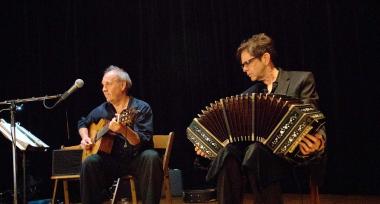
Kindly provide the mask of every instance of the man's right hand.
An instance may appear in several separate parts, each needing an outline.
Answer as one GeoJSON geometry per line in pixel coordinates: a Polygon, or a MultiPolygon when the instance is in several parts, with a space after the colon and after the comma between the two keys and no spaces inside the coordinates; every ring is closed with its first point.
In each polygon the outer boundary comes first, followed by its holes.
{"type": "Polygon", "coordinates": [[[90,138],[88,137],[83,137],[80,144],[82,148],[87,150],[91,148],[93,145],[93,144],[90,138]]]}
{"type": "Polygon", "coordinates": [[[195,147],[195,151],[197,155],[201,156],[206,158],[206,153],[205,153],[196,146],[195,147]]]}

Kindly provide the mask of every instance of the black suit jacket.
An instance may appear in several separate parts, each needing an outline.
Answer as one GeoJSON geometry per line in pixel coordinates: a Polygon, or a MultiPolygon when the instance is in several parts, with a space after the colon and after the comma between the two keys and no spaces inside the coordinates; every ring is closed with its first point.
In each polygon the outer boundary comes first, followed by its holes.
{"type": "MultiPolygon", "coordinates": [[[[311,72],[299,71],[285,71],[279,68],[279,74],[277,79],[274,83],[273,89],[272,93],[277,94],[290,96],[296,98],[302,99],[303,103],[313,103],[317,108],[317,105],[319,98],[318,94],[316,90],[315,82],[313,74],[311,72]]],[[[266,86],[261,82],[255,82],[252,86],[242,93],[259,93],[266,92],[266,86]]]]}

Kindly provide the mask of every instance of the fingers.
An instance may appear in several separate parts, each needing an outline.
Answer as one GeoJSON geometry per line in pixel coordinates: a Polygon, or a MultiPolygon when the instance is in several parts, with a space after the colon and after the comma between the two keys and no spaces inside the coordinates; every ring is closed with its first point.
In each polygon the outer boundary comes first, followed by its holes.
{"type": "Polygon", "coordinates": [[[110,129],[114,127],[119,123],[116,122],[116,118],[114,118],[110,121],[109,126],[110,129]]]}
{"type": "Polygon", "coordinates": [[[309,150],[305,148],[305,144],[304,143],[300,143],[299,148],[302,154],[305,155],[309,154],[309,150]]]}
{"type": "Polygon", "coordinates": [[[204,157],[206,157],[206,154],[196,146],[195,147],[195,151],[197,155],[204,157]]]}
{"type": "Polygon", "coordinates": [[[307,155],[313,152],[313,151],[306,143],[302,142],[300,142],[299,146],[300,150],[303,155],[307,155]]]}
{"type": "Polygon", "coordinates": [[[81,140],[81,145],[88,145],[92,144],[91,140],[89,138],[85,138],[81,140]]]}
{"type": "Polygon", "coordinates": [[[317,133],[316,132],[315,137],[321,140],[324,140],[321,134],[317,133]]]}
{"type": "Polygon", "coordinates": [[[304,137],[306,138],[310,141],[314,143],[317,143],[321,141],[319,141],[320,139],[315,136],[308,134],[304,137]]]}
{"type": "Polygon", "coordinates": [[[80,144],[83,149],[89,149],[91,148],[93,144],[90,138],[85,138],[81,140],[81,144],[80,144]]]}
{"type": "Polygon", "coordinates": [[[121,133],[122,125],[116,121],[116,120],[115,116],[110,122],[109,125],[109,129],[113,131],[114,132],[121,133]]]}
{"type": "Polygon", "coordinates": [[[326,144],[325,140],[321,134],[317,133],[316,132],[315,136],[319,141],[320,142],[319,145],[318,150],[320,151],[324,149],[325,148],[325,144],[326,144]]]}
{"type": "Polygon", "coordinates": [[[310,149],[313,149],[315,145],[315,144],[314,140],[313,140],[308,137],[310,135],[305,135],[307,136],[303,137],[301,141],[310,149]]]}
{"type": "Polygon", "coordinates": [[[308,134],[304,137],[303,137],[299,145],[301,153],[305,155],[312,153],[320,149],[323,144],[322,143],[322,136],[318,134],[315,136],[308,134]]]}
{"type": "Polygon", "coordinates": [[[306,154],[306,155],[311,153],[315,151],[318,146],[316,146],[315,142],[316,142],[315,138],[312,137],[314,136],[308,135],[307,135],[303,138],[302,139],[300,144],[301,152],[301,153],[306,154]]]}

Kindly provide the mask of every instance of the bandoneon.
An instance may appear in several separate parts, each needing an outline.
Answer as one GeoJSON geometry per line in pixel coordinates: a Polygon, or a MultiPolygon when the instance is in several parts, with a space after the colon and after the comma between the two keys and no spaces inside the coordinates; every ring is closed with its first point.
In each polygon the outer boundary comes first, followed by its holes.
{"type": "Polygon", "coordinates": [[[299,152],[298,145],[302,138],[307,134],[314,134],[324,123],[325,116],[311,104],[304,104],[301,100],[285,96],[279,95],[259,93],[253,93],[223,98],[205,107],[191,123],[187,129],[187,138],[196,146],[205,153],[208,158],[212,159],[217,156],[219,150],[230,143],[243,142],[261,142],[266,146],[275,154],[293,161],[297,161],[299,152]]]}

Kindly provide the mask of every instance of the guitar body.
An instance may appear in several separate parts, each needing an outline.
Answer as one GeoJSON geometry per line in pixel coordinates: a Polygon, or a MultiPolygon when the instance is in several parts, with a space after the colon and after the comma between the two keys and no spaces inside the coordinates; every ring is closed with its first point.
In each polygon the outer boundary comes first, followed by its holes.
{"type": "MultiPolygon", "coordinates": [[[[89,136],[93,144],[93,146],[89,149],[83,149],[82,161],[91,155],[95,154],[100,151],[107,154],[111,153],[114,141],[114,135],[108,131],[110,131],[108,127],[109,121],[105,119],[100,119],[98,123],[92,123],[89,127],[89,136]]],[[[136,118],[139,111],[133,108],[134,109],[126,109],[121,112],[116,118],[116,122],[130,127],[134,122],[136,118]]]]}
{"type": "Polygon", "coordinates": [[[112,148],[114,140],[114,138],[112,135],[106,134],[101,137],[97,140],[97,135],[99,131],[100,131],[104,128],[107,128],[109,121],[104,119],[102,119],[97,123],[92,123],[89,127],[89,135],[93,144],[93,146],[89,149],[84,149],[82,157],[82,161],[88,157],[89,156],[95,154],[99,151],[109,154],[111,153],[112,148]]]}

